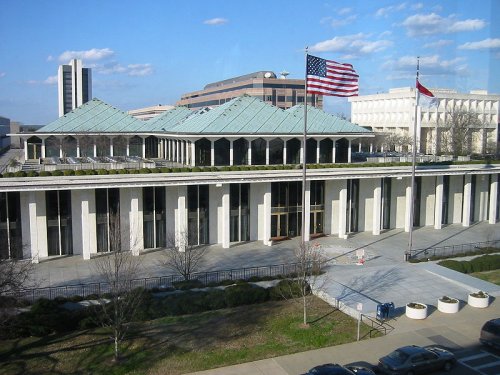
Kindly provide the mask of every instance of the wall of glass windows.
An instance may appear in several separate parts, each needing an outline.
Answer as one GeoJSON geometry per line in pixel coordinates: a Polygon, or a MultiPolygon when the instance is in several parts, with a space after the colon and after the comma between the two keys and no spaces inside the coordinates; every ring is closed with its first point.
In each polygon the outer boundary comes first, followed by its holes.
{"type": "Polygon", "coordinates": [[[65,255],[69,255],[73,253],[73,243],[71,215],[71,192],[67,190],[65,191],[46,191],[45,195],[46,207],[47,237],[47,248],[49,256],[65,255]]]}
{"type": "Polygon", "coordinates": [[[230,184],[230,241],[235,242],[250,241],[250,221],[249,198],[250,184],[230,184]]]}
{"type": "Polygon", "coordinates": [[[99,252],[106,252],[119,250],[121,245],[120,222],[120,210],[119,206],[120,196],[119,189],[113,188],[109,189],[95,189],[96,213],[97,250],[99,252]]]}
{"type": "Polygon", "coordinates": [[[188,224],[188,245],[194,245],[209,244],[209,189],[208,185],[188,185],[187,190],[188,224]]]}
{"type": "Polygon", "coordinates": [[[348,233],[353,232],[358,232],[359,228],[358,226],[359,206],[359,187],[360,179],[351,179],[347,181],[347,202],[346,229],[348,233]]]}
{"type": "Polygon", "coordinates": [[[143,229],[144,247],[145,249],[166,247],[167,243],[166,234],[166,194],[165,187],[145,187],[143,190],[143,229]]]}
{"type": "Polygon", "coordinates": [[[324,232],[324,209],[325,189],[325,185],[324,181],[311,181],[310,186],[310,234],[314,236],[322,235],[324,232]]]}
{"type": "Polygon", "coordinates": [[[0,192],[0,259],[20,259],[23,257],[21,220],[20,207],[20,192],[0,192]]]}
{"type": "Polygon", "coordinates": [[[302,223],[302,182],[275,182],[271,184],[271,238],[276,239],[282,239],[288,237],[293,237],[301,235],[302,223]]]}
{"type": "Polygon", "coordinates": [[[382,229],[390,229],[391,200],[392,180],[389,176],[382,179],[382,190],[381,194],[382,198],[382,207],[381,212],[382,218],[381,216],[382,229]]]}

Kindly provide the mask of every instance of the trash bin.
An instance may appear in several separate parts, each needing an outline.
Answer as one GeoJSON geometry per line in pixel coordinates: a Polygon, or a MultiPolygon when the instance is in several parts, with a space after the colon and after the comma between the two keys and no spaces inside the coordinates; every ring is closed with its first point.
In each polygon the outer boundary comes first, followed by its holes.
{"type": "Polygon", "coordinates": [[[376,316],[377,320],[384,320],[384,305],[386,304],[377,304],[377,309],[376,316]]]}

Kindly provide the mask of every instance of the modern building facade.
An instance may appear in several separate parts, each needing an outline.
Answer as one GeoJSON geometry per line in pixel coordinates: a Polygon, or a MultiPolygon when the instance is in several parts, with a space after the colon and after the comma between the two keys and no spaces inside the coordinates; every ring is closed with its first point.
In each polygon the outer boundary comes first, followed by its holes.
{"type": "Polygon", "coordinates": [[[92,99],[92,76],[90,68],[83,68],[81,60],[73,59],[66,65],[60,65],[58,71],[58,92],[59,116],[62,116],[76,108],[92,99]]]}
{"type": "MultiPolygon", "coordinates": [[[[258,98],[265,102],[284,109],[292,107],[298,104],[303,104],[305,95],[305,84],[303,79],[286,79],[287,73],[284,71],[279,79],[274,72],[267,71],[261,71],[236,77],[213,83],[208,84],[201,90],[182,95],[180,100],[176,104],[181,105],[193,110],[199,109],[205,107],[212,107],[220,105],[242,95],[247,95],[258,98]]],[[[307,97],[308,104],[323,109],[323,95],[308,94],[307,97]]]]}
{"type": "Polygon", "coordinates": [[[1,117],[0,115],[0,150],[2,150],[5,148],[10,146],[10,142],[11,142],[10,138],[6,135],[10,133],[10,126],[11,122],[9,118],[1,117]]]}
{"type": "Polygon", "coordinates": [[[174,108],[174,106],[167,105],[163,105],[159,104],[159,105],[130,110],[127,113],[133,117],[138,119],[141,120],[148,120],[174,108]]]}
{"type": "MultiPolygon", "coordinates": [[[[482,125],[469,129],[469,135],[472,153],[496,152],[498,140],[498,134],[500,95],[489,94],[484,90],[473,91],[469,94],[459,93],[453,90],[435,88],[431,90],[437,99],[438,105],[434,107],[419,106],[417,116],[417,151],[429,154],[450,152],[450,146],[447,140],[450,136],[449,131],[446,126],[449,122],[454,111],[461,109],[476,112],[482,125]]],[[[377,133],[396,134],[413,136],[415,117],[415,88],[407,87],[390,89],[388,93],[381,93],[348,98],[351,103],[351,122],[370,129],[377,133]]]]}
{"type": "Polygon", "coordinates": [[[354,232],[369,232],[376,236],[386,229],[403,228],[408,231],[410,206],[414,204],[415,226],[433,226],[436,230],[447,224],[458,223],[468,226],[477,221],[496,222],[499,218],[498,165],[427,166],[417,169],[414,200],[410,188],[411,169],[407,167],[366,167],[350,164],[351,144],[373,137],[372,132],[312,107],[308,107],[308,139],[304,146],[302,139],[304,108],[300,105],[284,110],[245,95],[211,110],[191,111],[184,107],[177,107],[151,120],[140,121],[96,99],[89,102],[32,134],[22,134],[27,149],[26,158],[34,161],[38,154],[28,150],[39,148],[43,170],[60,170],[56,175],[41,177],[0,177],[0,256],[40,259],[64,255],[78,255],[86,259],[120,246],[137,254],[144,250],[164,247],[173,237],[180,245],[186,236],[189,244],[220,244],[224,249],[241,242],[256,241],[271,245],[276,241],[303,235],[307,241],[317,236],[332,235],[344,238],[354,232]],[[309,165],[305,190],[305,206],[302,205],[302,172],[299,166],[305,160],[309,165]],[[121,167],[130,168],[133,160],[142,168],[123,175],[121,167]],[[98,171],[91,175],[78,172],[95,166],[98,171]],[[300,221],[305,209],[305,223],[300,221]]]}

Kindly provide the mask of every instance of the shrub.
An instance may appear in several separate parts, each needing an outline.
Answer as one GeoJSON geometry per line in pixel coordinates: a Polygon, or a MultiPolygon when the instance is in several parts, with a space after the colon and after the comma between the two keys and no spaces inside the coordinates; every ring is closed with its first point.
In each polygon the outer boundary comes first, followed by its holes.
{"type": "Polygon", "coordinates": [[[203,170],[199,167],[194,167],[190,169],[192,170],[190,171],[195,172],[200,172],[203,170]]]}
{"type": "MultiPolygon", "coordinates": [[[[298,282],[293,280],[285,279],[280,281],[277,285],[271,288],[269,292],[270,296],[270,299],[275,300],[289,299],[296,298],[303,294],[300,286],[298,282]]],[[[309,287],[306,288],[309,290],[309,287]]]]}
{"type": "Polygon", "coordinates": [[[177,168],[172,168],[172,172],[174,173],[178,173],[181,172],[181,168],[179,168],[175,167],[177,168]]]}
{"type": "Polygon", "coordinates": [[[151,169],[147,168],[142,168],[141,170],[140,168],[140,173],[143,174],[147,174],[151,173],[151,169]]]}
{"type": "Polygon", "coordinates": [[[110,169],[112,170],[108,170],[108,174],[113,175],[115,175],[119,173],[118,170],[114,169],[110,169]]]}
{"type": "Polygon", "coordinates": [[[97,171],[92,169],[88,169],[90,170],[86,170],[86,175],[97,175],[97,171]]]}
{"type": "Polygon", "coordinates": [[[27,175],[25,171],[19,171],[14,173],[14,177],[26,177],[27,175]]]}
{"type": "Polygon", "coordinates": [[[161,173],[170,173],[172,172],[171,168],[163,167],[161,168],[160,169],[161,173]]]}
{"type": "Polygon", "coordinates": [[[73,170],[64,170],[63,172],[64,176],[71,176],[75,175],[75,171],[73,170]]]}
{"type": "Polygon", "coordinates": [[[86,175],[86,171],[84,170],[76,170],[75,173],[76,176],[81,176],[86,175]]]}
{"type": "Polygon", "coordinates": [[[181,170],[179,171],[184,172],[191,172],[191,168],[187,167],[183,167],[179,169],[181,170]]]}
{"type": "Polygon", "coordinates": [[[40,177],[51,176],[52,176],[52,173],[47,171],[41,171],[39,174],[40,177]]]}
{"type": "Polygon", "coordinates": [[[240,285],[230,286],[224,290],[225,294],[225,300],[227,307],[234,307],[238,306],[264,302],[269,299],[269,291],[266,289],[255,285],[247,284],[240,285]]]}
{"type": "Polygon", "coordinates": [[[98,175],[108,175],[108,171],[105,169],[99,169],[97,172],[98,175]]]}
{"type": "Polygon", "coordinates": [[[151,173],[159,173],[162,171],[158,168],[151,168],[151,173]]]}
{"type": "Polygon", "coordinates": [[[438,263],[440,265],[453,270],[464,273],[464,267],[462,263],[462,262],[454,260],[445,260],[438,263]]]}
{"type": "Polygon", "coordinates": [[[122,174],[128,174],[128,170],[126,169],[121,169],[117,171],[119,172],[117,173],[122,174]]]}
{"type": "Polygon", "coordinates": [[[193,280],[185,280],[173,282],[173,286],[177,289],[182,290],[187,290],[195,288],[203,288],[204,284],[199,280],[195,279],[193,280]]]}
{"type": "Polygon", "coordinates": [[[52,176],[62,176],[64,175],[63,171],[59,170],[55,170],[53,171],[52,172],[52,176]]]}

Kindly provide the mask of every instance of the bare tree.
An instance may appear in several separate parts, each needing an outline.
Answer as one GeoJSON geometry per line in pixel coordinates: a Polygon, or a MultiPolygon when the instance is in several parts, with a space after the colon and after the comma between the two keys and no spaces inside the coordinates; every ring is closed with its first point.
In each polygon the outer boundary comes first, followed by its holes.
{"type": "Polygon", "coordinates": [[[104,327],[110,328],[111,338],[114,343],[114,357],[115,361],[119,361],[121,352],[120,345],[125,338],[127,334],[130,324],[134,317],[138,307],[140,305],[143,295],[142,290],[133,288],[133,280],[139,276],[141,269],[141,265],[140,258],[133,255],[131,251],[122,249],[120,238],[121,236],[118,214],[111,214],[109,222],[109,236],[110,252],[95,259],[93,266],[95,271],[103,282],[109,286],[109,297],[99,299],[95,309],[98,323],[104,327]]]}
{"type": "Polygon", "coordinates": [[[303,316],[303,326],[308,327],[308,309],[310,305],[312,291],[320,291],[326,282],[326,278],[323,274],[323,269],[326,263],[326,259],[323,251],[320,245],[316,243],[306,242],[304,243],[301,241],[294,250],[294,258],[296,265],[296,271],[291,279],[285,281],[278,284],[278,292],[285,298],[295,302],[299,302],[302,306],[303,316]]]}
{"type": "Polygon", "coordinates": [[[0,297],[2,308],[0,308],[0,323],[2,323],[10,316],[9,312],[11,308],[16,306],[17,300],[21,291],[26,288],[34,286],[32,278],[34,265],[31,260],[11,259],[0,259],[0,297]]]}
{"type": "Polygon", "coordinates": [[[444,125],[445,130],[442,134],[442,142],[444,147],[455,156],[470,154],[472,145],[472,131],[480,129],[482,124],[476,111],[468,110],[464,107],[460,107],[448,114],[448,117],[444,125]]]}
{"type": "Polygon", "coordinates": [[[188,233],[182,232],[177,237],[173,234],[167,235],[167,245],[164,251],[163,259],[160,261],[161,265],[183,276],[184,280],[189,280],[192,274],[200,270],[204,263],[204,259],[207,253],[208,247],[205,245],[194,245],[190,243],[188,233]]]}

